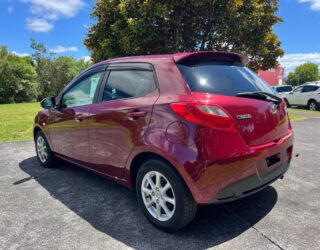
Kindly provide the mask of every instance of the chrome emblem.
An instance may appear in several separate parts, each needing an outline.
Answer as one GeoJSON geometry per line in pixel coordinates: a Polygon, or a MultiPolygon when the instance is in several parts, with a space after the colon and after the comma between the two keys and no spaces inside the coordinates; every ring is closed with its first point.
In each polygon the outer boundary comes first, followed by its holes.
{"type": "Polygon", "coordinates": [[[237,119],[239,120],[250,119],[252,118],[251,114],[245,114],[243,115],[237,115],[237,119]]]}
{"type": "Polygon", "coordinates": [[[270,103],[269,105],[269,109],[272,114],[276,114],[277,112],[277,105],[274,103],[270,103]]]}

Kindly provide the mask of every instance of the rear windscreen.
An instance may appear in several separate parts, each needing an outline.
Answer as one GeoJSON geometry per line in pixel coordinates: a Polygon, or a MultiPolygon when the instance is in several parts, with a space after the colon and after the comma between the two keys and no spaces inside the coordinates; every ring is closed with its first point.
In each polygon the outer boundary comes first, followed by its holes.
{"type": "Polygon", "coordinates": [[[263,80],[256,74],[247,68],[246,67],[230,65],[226,64],[219,64],[212,62],[213,63],[195,64],[177,64],[177,65],[192,92],[197,92],[210,93],[214,94],[230,96],[235,96],[240,93],[247,92],[254,92],[261,91],[276,94],[276,92],[263,80]]]}

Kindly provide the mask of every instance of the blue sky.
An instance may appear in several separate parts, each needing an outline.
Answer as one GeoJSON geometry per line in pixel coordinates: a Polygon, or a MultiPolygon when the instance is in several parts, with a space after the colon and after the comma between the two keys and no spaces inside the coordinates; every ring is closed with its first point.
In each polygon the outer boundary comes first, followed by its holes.
{"type": "MultiPolygon", "coordinates": [[[[72,55],[78,58],[83,57],[88,57],[89,53],[83,44],[83,40],[87,30],[86,25],[91,25],[95,22],[89,15],[92,11],[93,1],[83,0],[0,0],[0,45],[7,45],[9,50],[21,55],[26,54],[33,54],[30,45],[30,37],[34,37],[39,42],[43,42],[50,50],[55,52],[59,55],[72,55]]],[[[318,32],[320,25],[320,0],[280,0],[280,15],[285,21],[275,27],[275,31],[282,42],[282,47],[286,52],[285,56],[280,59],[280,63],[286,67],[286,74],[300,64],[306,62],[314,62],[320,64],[320,32],[318,32]]]]}

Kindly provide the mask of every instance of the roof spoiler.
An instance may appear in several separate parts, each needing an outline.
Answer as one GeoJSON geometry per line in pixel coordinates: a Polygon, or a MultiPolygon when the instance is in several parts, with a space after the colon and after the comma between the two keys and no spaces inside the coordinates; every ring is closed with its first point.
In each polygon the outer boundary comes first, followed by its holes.
{"type": "Polygon", "coordinates": [[[245,66],[249,61],[248,57],[243,55],[238,54],[229,52],[215,51],[198,51],[200,52],[196,52],[178,53],[173,55],[173,58],[176,63],[193,62],[198,62],[211,60],[216,61],[223,61],[232,62],[236,64],[241,66],[245,66]]]}

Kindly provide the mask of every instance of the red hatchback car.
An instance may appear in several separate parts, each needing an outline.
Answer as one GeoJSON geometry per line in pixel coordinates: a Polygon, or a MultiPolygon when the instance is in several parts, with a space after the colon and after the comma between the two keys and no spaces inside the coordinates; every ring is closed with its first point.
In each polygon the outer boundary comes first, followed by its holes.
{"type": "Polygon", "coordinates": [[[34,136],[37,154],[40,164],[45,167],[53,167],[55,158],[60,158],[113,180],[128,187],[136,190],[138,202],[147,218],[156,226],[167,231],[176,231],[191,222],[199,205],[232,201],[259,191],[284,175],[289,166],[293,145],[293,134],[285,103],[270,86],[245,66],[248,60],[246,56],[225,52],[195,52],[169,55],[156,55],[120,58],[104,61],[93,66],[82,73],[66,86],[59,96],[46,98],[41,103],[44,109],[35,116],[34,136]]]}

